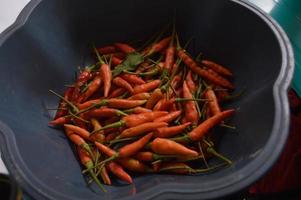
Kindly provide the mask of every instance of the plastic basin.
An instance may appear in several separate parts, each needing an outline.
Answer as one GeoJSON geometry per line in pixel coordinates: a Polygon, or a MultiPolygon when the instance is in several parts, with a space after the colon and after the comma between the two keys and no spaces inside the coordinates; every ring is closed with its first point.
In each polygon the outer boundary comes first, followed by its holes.
{"type": "Polygon", "coordinates": [[[221,197],[242,190],[262,176],[274,164],[286,141],[289,125],[289,112],[287,96],[287,89],[292,78],[294,63],[290,44],[284,32],[271,18],[247,3],[235,0],[205,0],[201,1],[191,0],[184,1],[176,0],[143,0],[110,1],[96,0],[85,1],[77,0],[34,0],[28,4],[13,25],[0,35],[0,64],[1,68],[0,79],[0,142],[4,161],[10,173],[27,193],[36,199],[70,199],[74,200],[87,199],[204,199],[221,197]],[[75,66],[82,66],[89,63],[89,46],[92,42],[99,46],[118,41],[132,41],[150,36],[172,20],[176,9],[178,31],[183,39],[195,38],[191,52],[196,54],[198,49],[203,51],[206,56],[226,65],[234,72],[237,91],[247,87],[247,92],[239,100],[227,105],[238,109],[230,124],[236,124],[237,133],[225,130],[219,133],[222,137],[218,150],[234,161],[232,166],[211,174],[191,176],[169,175],[135,175],[133,186],[114,183],[105,194],[98,190],[94,184],[91,188],[87,187],[81,172],[81,168],[67,140],[60,130],[50,128],[47,124],[53,114],[48,112],[44,107],[56,107],[58,100],[47,91],[51,89],[62,92],[63,85],[72,82],[75,66]]]}

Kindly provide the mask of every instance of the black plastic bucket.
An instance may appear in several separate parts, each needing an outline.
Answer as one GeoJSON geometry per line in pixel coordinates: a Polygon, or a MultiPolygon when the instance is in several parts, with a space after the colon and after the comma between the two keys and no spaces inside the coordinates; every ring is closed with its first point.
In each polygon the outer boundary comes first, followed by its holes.
{"type": "Polygon", "coordinates": [[[126,0],[122,1],[114,0],[107,1],[97,0],[33,0],[23,11],[15,23],[0,36],[0,64],[1,68],[0,79],[0,142],[4,161],[10,173],[25,190],[36,199],[131,199],[203,199],[221,197],[238,191],[246,187],[258,179],[274,164],[286,141],[289,125],[289,113],[287,95],[287,89],[291,80],[294,66],[293,55],[290,44],[284,32],[272,19],[249,4],[238,0],[172,0],[126,0]],[[211,174],[193,176],[157,175],[135,176],[134,185],[119,185],[107,186],[108,192],[104,194],[93,185],[94,191],[86,186],[80,167],[66,139],[60,131],[47,126],[50,116],[44,108],[57,106],[57,99],[48,93],[48,89],[63,91],[62,85],[71,83],[75,67],[87,64],[88,46],[93,42],[97,45],[103,45],[118,41],[132,41],[150,36],[172,20],[176,9],[177,29],[183,39],[195,38],[192,52],[200,50],[208,57],[231,68],[235,75],[234,81],[238,91],[246,87],[248,92],[229,106],[239,109],[231,123],[236,125],[238,134],[231,134],[227,131],[223,132],[219,150],[235,162],[232,166],[211,174]]]}
{"type": "Polygon", "coordinates": [[[0,191],[1,199],[6,200],[21,200],[22,198],[22,193],[19,187],[15,181],[12,178],[5,174],[0,174],[0,191]]]}

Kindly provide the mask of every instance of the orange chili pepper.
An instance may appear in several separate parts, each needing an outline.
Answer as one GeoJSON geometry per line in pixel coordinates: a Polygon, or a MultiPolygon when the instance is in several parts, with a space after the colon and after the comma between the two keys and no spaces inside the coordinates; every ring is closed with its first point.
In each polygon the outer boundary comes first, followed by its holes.
{"type": "Polygon", "coordinates": [[[176,111],[172,112],[166,115],[155,119],[154,122],[166,122],[168,123],[176,119],[181,113],[181,111],[176,111]]]}
{"type": "Polygon", "coordinates": [[[116,47],[121,51],[127,54],[132,53],[136,51],[134,48],[127,44],[123,43],[115,43],[114,46],[116,47]]]}
{"type": "Polygon", "coordinates": [[[122,167],[116,163],[112,161],[113,162],[110,162],[107,166],[108,169],[115,175],[120,179],[130,184],[132,184],[132,179],[130,175],[124,171],[122,167]]]}
{"type": "MultiPolygon", "coordinates": [[[[191,122],[192,124],[197,125],[198,123],[198,121],[199,115],[194,101],[188,101],[184,103],[185,113],[185,119],[187,122],[191,122]]],[[[183,84],[183,97],[185,98],[189,98],[189,99],[193,98],[193,96],[190,91],[186,83],[186,81],[184,81],[183,84]]]]}
{"type": "Polygon", "coordinates": [[[155,133],[155,137],[165,138],[172,137],[178,134],[183,132],[185,128],[186,128],[191,125],[191,122],[188,122],[177,126],[167,127],[158,128],[154,133],[155,133]]]}
{"type": "Polygon", "coordinates": [[[79,103],[80,103],[86,100],[90,97],[100,88],[101,84],[101,80],[100,76],[96,76],[91,83],[86,91],[80,96],[79,97],[77,101],[79,103]]]}
{"type": "Polygon", "coordinates": [[[162,93],[161,89],[158,88],[154,90],[154,91],[148,100],[145,107],[148,109],[152,109],[157,102],[163,97],[163,93],[162,93]]]}
{"type": "Polygon", "coordinates": [[[115,47],[113,46],[103,46],[105,47],[101,47],[97,48],[97,50],[100,54],[105,55],[103,54],[108,54],[115,53],[117,51],[115,47]]]}
{"type": "Polygon", "coordinates": [[[212,128],[216,125],[218,124],[225,119],[229,117],[235,113],[235,111],[234,109],[230,109],[225,111],[224,111],[217,114],[211,117],[200,124],[190,132],[188,134],[189,139],[193,141],[200,141],[203,136],[212,128]]]}
{"type": "Polygon", "coordinates": [[[171,140],[163,138],[157,138],[153,140],[151,144],[151,148],[153,152],[164,155],[174,155],[185,156],[189,156],[193,157],[194,156],[198,156],[198,154],[197,152],[186,147],[185,146],[171,140]]]}
{"type": "Polygon", "coordinates": [[[164,127],[168,125],[168,123],[162,122],[146,122],[148,123],[144,123],[137,126],[126,129],[117,137],[121,138],[125,138],[138,136],[144,133],[153,131],[157,129],[158,128],[164,127]]]}
{"type": "Polygon", "coordinates": [[[147,83],[135,86],[134,89],[134,94],[142,93],[144,92],[148,92],[153,90],[159,86],[161,82],[160,80],[153,80],[155,81],[151,81],[147,83]]]}
{"type": "Polygon", "coordinates": [[[133,87],[125,80],[120,77],[117,77],[113,79],[113,82],[115,85],[125,89],[131,93],[133,93],[133,87]]]}
{"type": "Polygon", "coordinates": [[[148,100],[149,99],[151,95],[149,93],[145,92],[141,93],[135,94],[128,98],[130,100],[148,100]]]}
{"type": "Polygon", "coordinates": [[[185,51],[186,50],[179,50],[178,53],[178,57],[183,60],[183,61],[191,70],[199,75],[204,78],[208,80],[217,85],[231,89],[234,89],[234,86],[227,80],[222,77],[213,76],[213,75],[204,69],[201,68],[185,51]]]}
{"type": "Polygon", "coordinates": [[[232,72],[225,67],[216,63],[212,61],[206,60],[202,60],[201,63],[202,64],[218,73],[222,75],[228,76],[232,76],[233,75],[232,72]]]}
{"type": "Polygon", "coordinates": [[[103,80],[104,88],[104,97],[108,97],[109,91],[111,87],[112,75],[112,73],[109,65],[104,63],[104,64],[101,65],[100,70],[100,74],[103,80]]]}
{"type": "Polygon", "coordinates": [[[206,98],[210,101],[208,103],[210,110],[211,114],[214,115],[215,115],[221,112],[218,102],[217,98],[214,91],[213,91],[211,87],[209,87],[204,94],[205,98],[206,98]]]}
{"type": "Polygon", "coordinates": [[[120,75],[121,77],[122,78],[126,80],[128,82],[132,84],[138,85],[140,84],[144,84],[145,82],[144,80],[136,75],[132,74],[128,74],[124,73],[120,75]]]}

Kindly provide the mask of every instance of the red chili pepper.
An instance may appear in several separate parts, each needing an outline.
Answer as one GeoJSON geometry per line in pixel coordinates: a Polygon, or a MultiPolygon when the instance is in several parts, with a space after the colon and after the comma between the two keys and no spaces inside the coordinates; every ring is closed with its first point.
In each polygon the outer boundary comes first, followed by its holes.
{"type": "Polygon", "coordinates": [[[186,83],[189,89],[192,94],[196,92],[196,88],[197,88],[193,79],[192,74],[190,69],[189,72],[187,74],[186,79],[186,83]]]}
{"type": "Polygon", "coordinates": [[[120,96],[124,94],[126,91],[124,88],[117,88],[111,92],[109,96],[109,98],[115,98],[120,96]]]}
{"type": "Polygon", "coordinates": [[[134,142],[126,145],[119,149],[118,152],[117,152],[110,148],[100,143],[96,142],[95,143],[96,146],[100,151],[108,156],[110,157],[100,163],[105,164],[107,163],[118,158],[126,158],[130,157],[134,155],[146,145],[152,137],[154,133],[150,133],[148,134],[134,142]]]}
{"type": "Polygon", "coordinates": [[[133,87],[125,80],[120,77],[117,77],[113,79],[113,83],[117,86],[125,89],[131,93],[133,93],[133,87]]]}
{"type": "Polygon", "coordinates": [[[127,44],[123,43],[115,43],[114,46],[116,47],[121,51],[127,54],[132,53],[137,51],[134,49],[134,48],[127,44]]]}
{"type": "Polygon", "coordinates": [[[158,161],[153,163],[152,162],[152,166],[153,172],[159,172],[162,162],[160,161],[161,162],[158,161]]]}
{"type": "Polygon", "coordinates": [[[153,131],[159,128],[163,127],[168,126],[168,123],[162,122],[146,122],[148,123],[141,124],[137,126],[126,129],[119,135],[119,138],[125,138],[138,136],[144,133],[153,131]]]}
{"type": "Polygon", "coordinates": [[[119,134],[119,132],[112,132],[114,133],[110,133],[106,136],[105,140],[106,142],[110,142],[116,138],[119,134]]]}
{"type": "Polygon", "coordinates": [[[122,63],[122,60],[116,57],[117,56],[112,56],[112,60],[111,61],[113,66],[116,66],[122,63]]]}
{"type": "Polygon", "coordinates": [[[174,60],[176,49],[173,45],[170,45],[166,50],[166,54],[164,67],[169,71],[171,71],[171,67],[172,68],[174,64],[174,60]]]}
{"type": "Polygon", "coordinates": [[[127,81],[132,84],[138,85],[141,84],[145,84],[145,81],[141,78],[136,75],[132,74],[130,74],[124,73],[120,75],[121,77],[127,81]]]}
{"type": "Polygon", "coordinates": [[[226,90],[219,87],[215,88],[219,90],[216,91],[216,97],[217,95],[218,102],[224,102],[222,101],[226,100],[227,97],[230,96],[229,92],[226,90]]]}
{"type": "Polygon", "coordinates": [[[72,131],[86,140],[89,140],[87,141],[91,140],[90,135],[90,133],[86,130],[77,126],[70,124],[64,124],[65,130],[69,130],[72,131]]]}
{"type": "MultiPolygon", "coordinates": [[[[55,119],[57,119],[64,116],[68,114],[68,110],[67,103],[65,101],[61,100],[59,104],[58,109],[54,118],[55,119]]],[[[71,99],[73,92],[74,88],[72,87],[68,87],[65,92],[64,94],[64,98],[67,100],[71,100],[71,99]]]]}
{"type": "Polygon", "coordinates": [[[164,109],[163,106],[167,100],[164,98],[163,98],[159,100],[155,105],[153,109],[154,111],[158,111],[162,110],[163,111],[168,109],[164,109]]]}
{"type": "Polygon", "coordinates": [[[147,56],[149,56],[155,53],[159,52],[165,48],[167,47],[170,42],[170,40],[173,38],[170,36],[168,37],[167,37],[163,39],[157,43],[152,46],[147,52],[147,56]]]}
{"type": "MultiPolygon", "coordinates": [[[[144,123],[154,121],[154,119],[167,114],[167,112],[161,111],[158,111],[154,112],[149,112],[137,114],[134,114],[123,117],[120,121],[110,124],[107,125],[100,129],[103,130],[110,128],[116,128],[125,126],[128,127],[132,127],[137,126],[144,123]]],[[[95,130],[91,133],[94,134],[95,130]]]]}
{"type": "Polygon", "coordinates": [[[113,162],[110,162],[107,166],[108,169],[115,175],[120,179],[130,184],[132,184],[132,179],[130,175],[124,171],[122,167],[116,163],[112,161],[113,162]]]}
{"type": "Polygon", "coordinates": [[[180,86],[181,76],[179,75],[175,75],[171,82],[171,86],[175,89],[176,89],[180,86]]]}
{"type": "Polygon", "coordinates": [[[149,133],[136,141],[126,145],[119,149],[119,153],[118,154],[120,158],[130,157],[134,155],[140,150],[149,142],[153,135],[153,133],[149,133]]]}
{"type": "MultiPolygon", "coordinates": [[[[99,131],[97,132],[93,135],[90,137],[92,141],[96,141],[102,143],[105,141],[104,131],[99,131]]],[[[101,128],[102,127],[98,121],[97,119],[93,118],[91,119],[91,123],[92,125],[94,130],[97,130],[101,128]]]]}
{"type": "Polygon", "coordinates": [[[71,122],[71,117],[60,117],[56,119],[49,122],[49,125],[56,126],[63,125],[67,123],[71,122]]]}
{"type": "Polygon", "coordinates": [[[94,105],[95,104],[99,103],[99,101],[100,103],[102,99],[92,99],[94,100],[90,100],[80,104],[77,104],[77,107],[81,110],[89,107],[94,105]]]}
{"type": "Polygon", "coordinates": [[[217,114],[206,120],[200,124],[188,134],[189,139],[193,141],[200,141],[203,136],[212,128],[216,125],[218,124],[225,119],[229,117],[235,113],[235,111],[234,109],[231,109],[227,110],[217,114]]]}
{"type": "Polygon", "coordinates": [[[141,93],[135,94],[128,98],[130,100],[148,100],[149,99],[151,95],[149,93],[145,92],[141,93]]]}
{"type": "Polygon", "coordinates": [[[107,100],[108,102],[107,104],[109,107],[121,109],[127,109],[135,107],[140,106],[146,103],[146,100],[132,100],[122,99],[118,99],[112,98],[107,100]]]}
{"type": "Polygon", "coordinates": [[[155,119],[154,122],[165,122],[169,123],[177,118],[181,113],[181,111],[174,111],[176,112],[172,112],[166,115],[155,119]]]}
{"type": "Polygon", "coordinates": [[[90,68],[86,68],[83,72],[80,73],[75,84],[73,93],[71,98],[71,102],[77,102],[78,97],[79,99],[81,87],[92,77],[91,73],[90,68]]]}
{"type": "Polygon", "coordinates": [[[202,60],[201,63],[207,67],[222,75],[229,76],[233,76],[232,72],[225,67],[218,64],[212,61],[206,60],[202,60]]]}
{"type": "Polygon", "coordinates": [[[137,160],[133,158],[120,158],[122,159],[118,159],[118,163],[119,163],[124,167],[129,170],[133,171],[134,172],[146,173],[147,172],[152,172],[152,170],[147,166],[138,160],[137,160]]]}
{"type": "MultiPolygon", "coordinates": [[[[87,126],[86,122],[83,121],[77,118],[74,118],[73,120],[75,125],[83,129],[87,130],[87,126]]],[[[81,114],[80,113],[79,118],[80,118],[85,120],[83,115],[81,114]]]]}
{"type": "Polygon", "coordinates": [[[122,120],[126,123],[127,127],[133,127],[144,123],[153,121],[157,118],[161,117],[168,114],[164,111],[153,111],[155,112],[150,112],[133,115],[124,116],[122,120]]]}
{"type": "Polygon", "coordinates": [[[109,185],[111,185],[111,180],[106,169],[107,168],[102,168],[100,174],[104,183],[104,184],[109,185]]]}
{"type": "MultiPolygon", "coordinates": [[[[199,115],[194,101],[188,101],[184,103],[185,113],[185,119],[187,122],[191,122],[192,124],[197,125],[198,123],[198,121],[199,115]]],[[[193,99],[193,95],[191,94],[189,89],[186,83],[186,81],[184,81],[183,84],[183,98],[193,99]]]]}
{"type": "Polygon", "coordinates": [[[163,93],[162,93],[161,89],[157,88],[158,89],[155,89],[153,93],[151,95],[147,102],[145,107],[148,109],[152,109],[159,100],[163,97],[163,93]]]}
{"type": "Polygon", "coordinates": [[[185,129],[186,128],[191,125],[191,122],[188,122],[177,126],[167,127],[158,128],[154,133],[155,133],[155,137],[165,138],[172,137],[180,133],[182,133],[185,129]]]}
{"type": "Polygon", "coordinates": [[[113,46],[103,46],[105,47],[101,47],[97,48],[97,50],[100,54],[104,55],[105,54],[111,54],[116,52],[118,50],[113,46]]]}
{"type": "Polygon", "coordinates": [[[103,80],[104,88],[104,97],[108,97],[109,91],[111,87],[112,75],[112,73],[109,65],[104,63],[104,64],[101,65],[100,70],[100,74],[103,80]]]}
{"type": "Polygon", "coordinates": [[[125,113],[119,110],[112,108],[103,107],[101,108],[92,110],[86,113],[85,112],[85,116],[88,116],[89,118],[94,117],[109,117],[118,116],[122,116],[126,115],[125,113]]]}
{"type": "Polygon", "coordinates": [[[190,56],[186,54],[185,50],[179,50],[178,53],[178,57],[183,60],[183,61],[191,70],[199,75],[204,78],[208,80],[217,85],[231,89],[234,89],[234,86],[227,80],[222,77],[214,76],[209,72],[206,70],[201,68],[190,56]]]}
{"type": "Polygon", "coordinates": [[[209,100],[208,103],[210,110],[211,114],[214,115],[215,115],[221,112],[220,106],[219,106],[217,98],[214,91],[213,91],[211,87],[209,87],[204,94],[205,98],[207,98],[209,100]]]}
{"type": "Polygon", "coordinates": [[[92,159],[88,156],[90,155],[87,155],[85,151],[80,148],[78,148],[78,153],[81,163],[85,166],[89,173],[91,177],[96,183],[101,190],[105,192],[107,191],[105,189],[98,179],[92,169],[93,169],[94,165],[92,159]]]}
{"type": "Polygon", "coordinates": [[[145,107],[137,107],[133,108],[133,113],[136,114],[144,113],[148,112],[152,112],[152,110],[144,108],[145,107]]]}
{"type": "Polygon", "coordinates": [[[162,138],[157,138],[153,140],[151,144],[151,148],[153,152],[164,155],[172,155],[189,156],[198,156],[198,153],[186,147],[185,146],[171,140],[162,138]]]}
{"type": "Polygon", "coordinates": [[[134,94],[142,93],[151,91],[155,89],[160,85],[161,81],[159,80],[155,80],[144,84],[135,86],[134,89],[134,94]]]}
{"type": "Polygon", "coordinates": [[[126,56],[127,55],[122,52],[115,52],[117,53],[110,54],[109,57],[112,55],[113,56],[119,59],[123,60],[126,56]]]}
{"type": "Polygon", "coordinates": [[[153,153],[154,152],[138,152],[135,156],[136,159],[140,161],[145,161],[147,162],[156,160],[154,159],[154,155],[158,155],[153,153]]]}
{"type": "Polygon", "coordinates": [[[101,84],[101,80],[100,76],[96,76],[89,86],[87,90],[80,96],[79,97],[77,101],[79,103],[80,103],[87,100],[90,97],[100,88],[101,84]]]}

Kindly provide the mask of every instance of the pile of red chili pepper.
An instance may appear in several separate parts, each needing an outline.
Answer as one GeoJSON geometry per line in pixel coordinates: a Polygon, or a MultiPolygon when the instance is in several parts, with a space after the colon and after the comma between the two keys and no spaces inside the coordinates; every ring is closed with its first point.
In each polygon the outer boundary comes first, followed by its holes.
{"type": "Polygon", "coordinates": [[[232,74],[230,70],[223,66],[199,56],[193,58],[180,44],[177,34],[173,30],[171,36],[162,38],[161,34],[143,47],[136,48],[126,43],[117,43],[107,46],[92,48],[96,63],[81,70],[74,84],[68,86],[63,96],[51,91],[61,99],[55,116],[50,125],[63,127],[66,135],[76,147],[79,159],[85,168],[84,172],[104,190],[100,180],[105,184],[110,185],[112,175],[127,183],[133,183],[129,172],[150,173],[196,174],[210,172],[224,166],[231,165],[231,161],[223,156],[214,149],[215,142],[212,138],[212,129],[217,126],[231,128],[225,120],[234,114],[234,109],[223,110],[220,105],[232,99],[231,93],[235,88],[230,81],[232,74]],[[222,163],[210,167],[207,160],[211,157],[217,157],[222,163]],[[191,165],[191,161],[200,163],[201,168],[191,165]]]}

